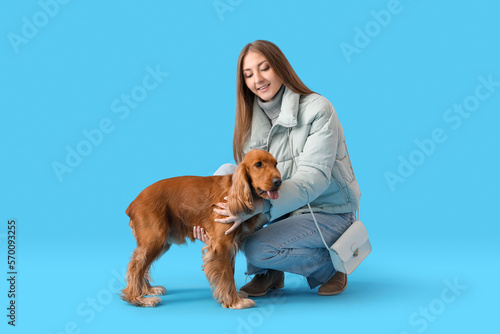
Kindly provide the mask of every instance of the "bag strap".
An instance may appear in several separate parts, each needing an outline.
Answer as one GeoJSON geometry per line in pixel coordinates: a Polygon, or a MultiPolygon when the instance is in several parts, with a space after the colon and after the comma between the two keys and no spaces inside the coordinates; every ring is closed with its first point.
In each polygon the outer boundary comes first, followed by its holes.
{"type": "MultiPolygon", "coordinates": [[[[352,166],[352,161],[351,163],[350,156],[348,150],[347,145],[344,139],[344,144],[347,156],[349,160],[350,165],[352,166]]],[[[357,220],[361,219],[359,218],[360,216],[360,209],[358,205],[358,210],[356,210],[355,215],[355,219],[357,220]]],[[[355,176],[353,173],[354,177],[355,179],[355,176]]]]}
{"type": "MultiPolygon", "coordinates": [[[[311,214],[313,219],[321,238],[323,243],[328,250],[330,250],[330,248],[327,244],[324,238],[318,223],[316,219],[312,209],[308,201],[307,205],[311,214]]],[[[298,166],[295,159],[293,152],[293,148],[291,142],[290,135],[291,129],[289,126],[288,131],[288,141],[292,158],[294,164],[297,170],[298,170],[298,166]]]]}

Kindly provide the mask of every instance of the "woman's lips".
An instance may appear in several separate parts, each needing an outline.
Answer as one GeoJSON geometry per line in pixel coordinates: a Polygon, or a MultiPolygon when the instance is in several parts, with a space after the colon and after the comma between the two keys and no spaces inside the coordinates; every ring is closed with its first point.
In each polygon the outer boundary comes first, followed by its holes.
{"type": "Polygon", "coordinates": [[[269,89],[270,84],[268,84],[258,89],[258,91],[263,92],[267,91],[268,87],[269,89]]]}

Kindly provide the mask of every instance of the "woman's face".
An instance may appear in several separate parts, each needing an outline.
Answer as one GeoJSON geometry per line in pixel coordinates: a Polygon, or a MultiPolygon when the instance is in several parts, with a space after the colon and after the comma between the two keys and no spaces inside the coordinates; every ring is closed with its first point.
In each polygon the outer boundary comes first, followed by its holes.
{"type": "Polygon", "coordinates": [[[243,74],[247,87],[256,95],[264,101],[269,101],[274,97],[281,87],[282,82],[276,74],[265,57],[260,52],[249,51],[243,60],[243,74]]]}

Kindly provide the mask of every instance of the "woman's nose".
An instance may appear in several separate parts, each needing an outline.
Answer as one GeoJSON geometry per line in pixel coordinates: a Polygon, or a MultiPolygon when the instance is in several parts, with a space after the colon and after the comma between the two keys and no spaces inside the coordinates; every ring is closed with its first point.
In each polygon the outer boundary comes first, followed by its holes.
{"type": "Polygon", "coordinates": [[[255,83],[259,83],[263,81],[263,76],[258,72],[257,71],[254,75],[255,81],[255,83]]]}

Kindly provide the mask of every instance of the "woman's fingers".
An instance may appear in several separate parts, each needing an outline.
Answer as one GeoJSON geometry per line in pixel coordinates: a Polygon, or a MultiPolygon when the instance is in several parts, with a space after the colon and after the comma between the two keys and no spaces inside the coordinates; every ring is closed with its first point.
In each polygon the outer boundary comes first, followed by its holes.
{"type": "Polygon", "coordinates": [[[234,231],[243,221],[242,220],[238,220],[234,222],[234,224],[224,233],[227,235],[234,231]]]}
{"type": "Polygon", "coordinates": [[[220,208],[223,209],[227,209],[227,203],[223,202],[218,202],[220,203],[216,203],[215,205],[220,208]]]}
{"type": "Polygon", "coordinates": [[[202,227],[198,226],[194,226],[193,229],[193,237],[207,244],[210,238],[209,237],[206,233],[206,232],[202,227]]]}
{"type": "MultiPolygon", "coordinates": [[[[233,224],[225,233],[226,235],[233,232],[243,221],[250,217],[251,216],[244,218],[246,217],[233,216],[229,211],[227,208],[227,202],[220,202],[215,204],[216,208],[213,209],[214,211],[215,212],[221,216],[224,216],[224,218],[219,218],[215,219],[216,222],[228,224],[233,223],[233,224]]],[[[223,199],[227,201],[227,196],[223,199]]]]}
{"type": "Polygon", "coordinates": [[[193,232],[194,238],[201,240],[201,227],[199,226],[194,226],[193,228],[193,232]]]}
{"type": "Polygon", "coordinates": [[[216,222],[228,224],[229,223],[231,223],[237,220],[238,218],[239,217],[229,216],[226,218],[221,218],[215,219],[216,222]]]}
{"type": "Polygon", "coordinates": [[[230,216],[230,214],[228,210],[215,208],[214,207],[213,211],[220,215],[225,216],[230,216]]]}

